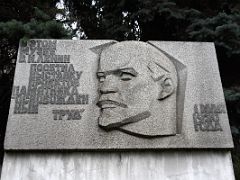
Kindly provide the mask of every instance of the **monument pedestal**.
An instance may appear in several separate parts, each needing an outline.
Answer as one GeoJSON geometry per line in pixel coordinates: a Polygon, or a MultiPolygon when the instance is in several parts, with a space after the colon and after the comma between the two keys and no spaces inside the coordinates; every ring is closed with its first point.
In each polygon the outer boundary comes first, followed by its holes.
{"type": "Polygon", "coordinates": [[[9,152],[5,153],[4,161],[1,180],[82,180],[235,180],[231,160],[231,155],[229,151],[223,151],[211,150],[206,151],[202,150],[193,151],[191,150],[183,151],[170,150],[170,151],[149,152],[145,151],[137,152],[43,152],[9,152]]]}

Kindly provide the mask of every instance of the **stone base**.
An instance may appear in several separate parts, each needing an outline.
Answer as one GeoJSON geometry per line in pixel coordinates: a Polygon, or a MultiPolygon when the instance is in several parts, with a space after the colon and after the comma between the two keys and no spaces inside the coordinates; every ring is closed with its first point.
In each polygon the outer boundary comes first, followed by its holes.
{"type": "Polygon", "coordinates": [[[55,152],[26,152],[22,153],[18,152],[5,153],[1,180],[235,180],[234,176],[230,151],[178,151],[174,151],[148,152],[61,152],[63,153],[55,152]]]}

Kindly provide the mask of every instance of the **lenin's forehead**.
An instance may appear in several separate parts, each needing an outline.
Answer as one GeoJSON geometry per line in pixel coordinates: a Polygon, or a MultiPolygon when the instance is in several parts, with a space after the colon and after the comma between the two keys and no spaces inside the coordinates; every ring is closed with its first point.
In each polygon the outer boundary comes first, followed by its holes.
{"type": "Polygon", "coordinates": [[[100,58],[100,68],[102,71],[106,71],[111,70],[124,68],[136,66],[136,65],[141,66],[147,63],[151,53],[150,45],[146,43],[134,41],[125,41],[127,42],[123,42],[117,43],[109,47],[102,52],[100,58]]]}

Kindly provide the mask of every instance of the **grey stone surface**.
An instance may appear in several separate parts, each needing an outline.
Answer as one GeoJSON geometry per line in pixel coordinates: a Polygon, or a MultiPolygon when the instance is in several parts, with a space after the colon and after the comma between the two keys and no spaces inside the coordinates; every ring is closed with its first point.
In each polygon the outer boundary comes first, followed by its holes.
{"type": "Polygon", "coordinates": [[[15,74],[14,84],[5,141],[5,150],[54,150],[59,149],[66,150],[70,149],[75,150],[150,149],[193,148],[232,148],[233,146],[221,83],[217,62],[215,49],[213,43],[151,41],[146,43],[132,41],[119,43],[112,40],[86,40],[82,41],[62,40],[30,40],[27,46],[20,46],[15,74]]]}
{"type": "Polygon", "coordinates": [[[97,74],[100,82],[99,90],[100,94],[98,104],[100,108],[99,124],[103,129],[110,130],[120,130],[124,132],[138,136],[139,135],[148,137],[168,135],[176,135],[176,106],[177,84],[177,74],[176,69],[172,61],[168,58],[160,51],[153,46],[147,43],[134,41],[124,41],[126,42],[117,43],[105,49],[101,52],[99,65],[97,74]]]}
{"type": "Polygon", "coordinates": [[[102,152],[95,153],[85,152],[63,153],[19,153],[6,153],[5,155],[2,172],[1,180],[81,180],[161,180],[235,180],[233,171],[230,152],[226,151],[167,151],[169,152],[161,151],[159,152],[133,152],[111,153],[102,152]]]}

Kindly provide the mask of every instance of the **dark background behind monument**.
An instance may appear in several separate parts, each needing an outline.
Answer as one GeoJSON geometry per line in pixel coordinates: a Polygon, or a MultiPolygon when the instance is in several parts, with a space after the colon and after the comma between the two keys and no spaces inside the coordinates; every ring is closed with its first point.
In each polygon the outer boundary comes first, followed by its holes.
{"type": "Polygon", "coordinates": [[[3,142],[8,113],[13,77],[18,45],[20,38],[23,43],[30,38],[46,38],[65,39],[74,37],[77,31],[81,39],[103,39],[130,40],[140,40],[144,41],[151,40],[196,41],[208,41],[215,42],[222,81],[224,88],[230,122],[235,145],[235,149],[232,152],[234,164],[236,179],[240,179],[240,91],[240,0],[183,0],[120,0],[65,0],[65,5],[63,9],[56,8],[57,0],[1,0],[0,5],[0,114],[0,147],[2,153],[3,151],[3,142]],[[74,22],[78,22],[76,28],[63,28],[63,23],[68,26],[74,22]],[[56,14],[62,14],[57,21],[56,14]]]}

